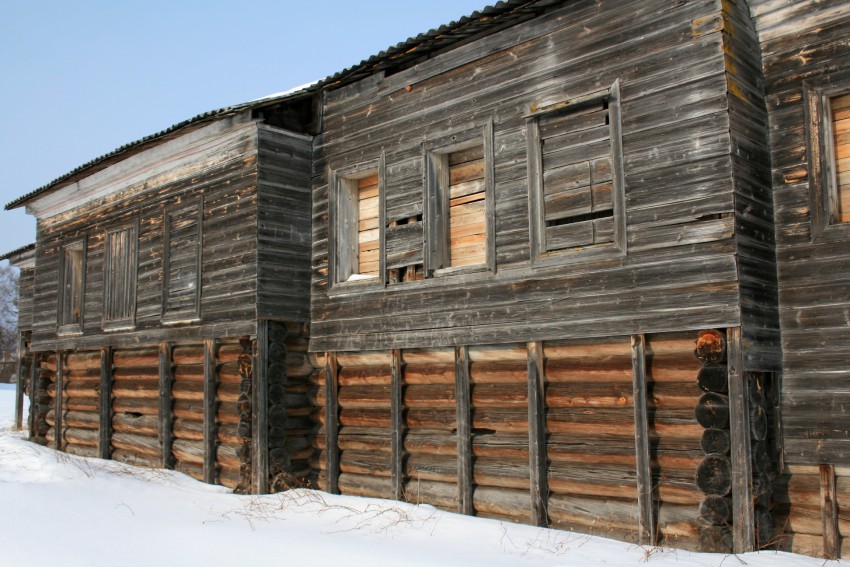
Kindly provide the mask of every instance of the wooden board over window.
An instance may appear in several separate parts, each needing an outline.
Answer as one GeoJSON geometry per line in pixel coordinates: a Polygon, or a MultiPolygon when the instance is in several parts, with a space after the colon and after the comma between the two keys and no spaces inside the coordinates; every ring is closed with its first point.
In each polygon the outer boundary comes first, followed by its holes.
{"type": "Polygon", "coordinates": [[[105,329],[131,326],[134,322],[136,296],[137,230],[135,224],[107,231],[105,246],[104,291],[103,325],[105,329]]]}
{"type": "Polygon", "coordinates": [[[358,252],[357,273],[361,275],[379,277],[380,232],[379,227],[379,176],[376,174],[357,180],[358,210],[358,252]]]}
{"type": "Polygon", "coordinates": [[[831,120],[833,139],[833,149],[835,165],[835,192],[832,196],[833,202],[834,217],[836,222],[850,222],[850,92],[830,99],[831,120]]]}
{"type": "Polygon", "coordinates": [[[449,236],[450,240],[449,253],[449,265],[453,267],[483,264],[486,262],[486,201],[484,173],[484,158],[483,145],[451,153],[447,155],[449,170],[449,236]]]}
{"type": "Polygon", "coordinates": [[[612,151],[608,109],[606,100],[598,100],[594,104],[575,109],[567,109],[542,116],[539,120],[540,148],[542,158],[544,214],[547,250],[614,242],[612,187],[612,151]]]}

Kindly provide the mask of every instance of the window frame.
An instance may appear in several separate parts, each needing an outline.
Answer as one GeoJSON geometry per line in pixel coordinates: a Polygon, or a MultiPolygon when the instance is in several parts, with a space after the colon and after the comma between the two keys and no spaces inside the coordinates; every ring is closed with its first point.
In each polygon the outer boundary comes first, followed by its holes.
{"type": "Polygon", "coordinates": [[[104,231],[103,289],[102,320],[102,329],[106,331],[125,330],[134,328],[137,302],[138,254],[139,226],[138,218],[134,220],[115,225],[104,231]],[[109,319],[107,311],[111,298],[112,287],[107,279],[111,266],[109,250],[109,235],[129,230],[127,260],[130,293],[128,309],[130,316],[126,318],[109,319]]]}
{"type": "Polygon", "coordinates": [[[365,288],[385,287],[387,281],[386,268],[386,157],[383,150],[378,158],[347,167],[329,168],[328,223],[328,289],[365,288]],[[359,252],[359,245],[357,241],[359,214],[354,208],[359,202],[357,198],[351,198],[357,189],[357,181],[376,174],[378,178],[378,220],[379,238],[378,261],[378,276],[352,280],[351,277],[359,273],[355,271],[359,252]],[[357,222],[351,222],[353,215],[357,214],[357,222]]]}
{"type": "Polygon", "coordinates": [[[496,273],[495,178],[494,137],[494,122],[491,117],[483,126],[457,133],[422,144],[424,171],[423,194],[423,215],[425,240],[423,254],[425,278],[430,278],[456,274],[485,271],[496,273]],[[484,165],[485,222],[485,261],[479,264],[463,266],[450,266],[450,230],[448,196],[449,187],[447,159],[450,154],[478,146],[482,146],[484,165]]]}
{"type": "Polygon", "coordinates": [[[201,196],[196,198],[191,198],[166,206],[163,213],[163,269],[161,307],[161,323],[166,324],[173,324],[197,322],[201,320],[201,313],[203,250],[203,234],[204,200],[201,196]],[[177,211],[186,210],[193,206],[196,208],[197,232],[195,258],[195,293],[193,309],[168,310],[170,277],[171,245],[171,231],[172,215],[177,211]]]}
{"type": "Polygon", "coordinates": [[[850,222],[833,221],[836,210],[832,203],[832,197],[837,195],[838,190],[835,169],[836,165],[830,99],[836,96],[850,93],[850,70],[803,82],[803,87],[807,166],[810,200],[811,242],[839,240],[850,238],[850,222]]]}
{"type": "Polygon", "coordinates": [[[85,293],[87,262],[87,238],[83,236],[63,243],[60,248],[59,279],[57,306],[57,335],[77,335],[82,334],[85,315],[85,293]],[[70,250],[79,251],[81,256],[80,260],[81,266],[78,284],[79,288],[76,292],[79,303],[79,315],[77,321],[68,321],[66,317],[66,300],[65,288],[67,284],[67,270],[68,254],[70,250]]]}
{"type": "Polygon", "coordinates": [[[624,164],[622,138],[621,101],[619,80],[615,80],[611,87],[571,98],[561,95],[539,100],[530,104],[526,117],[528,156],[529,226],[530,235],[531,262],[534,267],[622,256],[627,255],[627,233],[624,164]],[[547,250],[543,175],[544,175],[539,124],[540,118],[568,108],[579,108],[605,99],[608,104],[611,150],[613,227],[614,233],[613,242],[596,244],[581,247],[547,250]]]}

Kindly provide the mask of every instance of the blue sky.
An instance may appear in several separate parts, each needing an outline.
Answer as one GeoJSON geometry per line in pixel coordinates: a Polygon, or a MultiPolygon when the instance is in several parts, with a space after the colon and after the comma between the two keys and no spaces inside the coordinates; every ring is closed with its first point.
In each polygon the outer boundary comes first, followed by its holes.
{"type": "MultiPolygon", "coordinates": [[[[236,2],[220,0],[149,0],[142,2],[4,0],[0,25],[0,164],[0,200],[4,205],[102,154],[198,114],[284,90],[333,74],[405,39],[467,15],[491,3],[486,0],[362,1],[314,0],[310,2],[251,0],[236,2]]],[[[0,252],[9,251],[35,240],[35,220],[19,209],[0,212],[0,252]]]]}

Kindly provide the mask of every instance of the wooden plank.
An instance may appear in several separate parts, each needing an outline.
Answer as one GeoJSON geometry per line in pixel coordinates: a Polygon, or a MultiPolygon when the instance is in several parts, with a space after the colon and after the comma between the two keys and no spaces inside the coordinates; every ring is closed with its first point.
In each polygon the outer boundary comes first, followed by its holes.
{"type": "Polygon", "coordinates": [[[37,401],[37,391],[39,371],[38,372],[40,354],[33,351],[32,356],[30,370],[30,409],[31,418],[29,421],[29,426],[28,439],[32,440],[35,436],[37,426],[36,421],[36,415],[38,412],[37,401]]]}
{"type": "Polygon", "coordinates": [[[23,406],[24,390],[23,367],[23,362],[25,351],[24,335],[18,332],[16,369],[15,415],[15,430],[22,430],[23,420],[23,406]]]}
{"type": "Polygon", "coordinates": [[[547,472],[547,452],[545,415],[546,411],[544,387],[545,375],[542,341],[529,342],[527,346],[528,382],[528,412],[529,434],[529,464],[531,499],[531,520],[534,525],[544,527],[548,526],[548,500],[549,494],[547,472]]]}
{"type": "Polygon", "coordinates": [[[400,350],[394,348],[391,352],[392,359],[391,376],[391,420],[392,424],[391,439],[391,459],[392,495],[394,499],[401,500],[403,496],[403,490],[405,481],[403,471],[404,453],[403,440],[404,436],[403,409],[403,365],[400,350]]]}
{"type": "Polygon", "coordinates": [[[268,431],[269,427],[268,408],[268,391],[269,379],[268,375],[269,323],[266,319],[258,322],[256,339],[254,343],[253,358],[254,381],[252,389],[252,494],[266,494],[269,490],[269,456],[268,431]]]}
{"type": "Polygon", "coordinates": [[[653,487],[651,464],[649,424],[647,402],[646,345],[644,335],[631,335],[635,437],[635,444],[637,487],[637,497],[639,512],[639,544],[644,545],[656,545],[655,501],[653,487]]]}
{"type": "Polygon", "coordinates": [[[327,476],[327,491],[332,494],[339,494],[339,381],[338,377],[339,366],[335,352],[325,353],[325,468],[327,476]]]}
{"type": "Polygon", "coordinates": [[[173,468],[173,458],[172,451],[174,439],[173,428],[173,408],[172,392],[173,378],[172,345],[166,341],[159,344],[159,419],[158,432],[160,443],[160,467],[165,468],[173,468]]]}
{"type": "Polygon", "coordinates": [[[216,423],[216,366],[215,351],[216,343],[215,339],[204,339],[204,481],[210,484],[217,483],[216,462],[216,450],[217,446],[216,439],[217,430],[216,423]]]}
{"type": "Polygon", "coordinates": [[[98,454],[100,458],[106,459],[110,458],[112,432],[112,388],[113,372],[112,347],[102,347],[100,351],[100,380],[99,409],[99,423],[98,454]]]}
{"type": "Polygon", "coordinates": [[[727,330],[727,363],[728,369],[732,480],[733,518],[733,552],[738,553],[753,551],[755,546],[754,521],[754,510],[752,496],[752,471],[747,378],[743,370],[743,352],[740,327],[734,327],[727,330]]]}
{"type": "Polygon", "coordinates": [[[56,386],[54,399],[55,405],[55,422],[54,426],[55,448],[62,451],[62,419],[63,409],[64,375],[64,355],[63,351],[56,351],[56,372],[55,376],[56,380],[55,385],[56,386]]]}
{"type": "Polygon", "coordinates": [[[474,491],[473,484],[471,395],[470,388],[470,364],[468,346],[455,347],[456,400],[458,479],[458,513],[469,515],[474,515],[473,496],[474,491]]]}
{"type": "Polygon", "coordinates": [[[838,524],[838,506],[836,498],[835,467],[830,464],[823,464],[819,466],[821,511],[823,530],[823,551],[825,559],[836,559],[840,558],[841,540],[838,524]]]}

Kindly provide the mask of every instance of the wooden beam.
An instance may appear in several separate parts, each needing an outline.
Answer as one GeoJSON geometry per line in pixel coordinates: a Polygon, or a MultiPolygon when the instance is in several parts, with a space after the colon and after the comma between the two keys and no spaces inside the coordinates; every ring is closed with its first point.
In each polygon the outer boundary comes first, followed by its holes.
{"type": "Polygon", "coordinates": [[[269,462],[268,439],[268,406],[269,324],[268,320],[260,320],[257,327],[257,336],[254,349],[252,399],[252,425],[251,429],[252,439],[252,493],[257,494],[265,494],[269,492],[269,462]]]}
{"type": "Polygon", "coordinates": [[[732,481],[733,519],[733,553],[744,553],[754,550],[754,509],[752,497],[752,471],[747,377],[743,369],[743,354],[740,327],[734,327],[727,330],[727,365],[728,369],[732,481]]]}
{"type": "Polygon", "coordinates": [[[460,514],[474,515],[473,496],[474,492],[473,481],[473,468],[471,418],[471,401],[469,355],[467,346],[455,347],[456,375],[456,401],[458,480],[458,510],[460,514]]]}
{"type": "Polygon", "coordinates": [[[644,545],[655,545],[656,539],[655,510],[651,464],[647,399],[646,350],[644,335],[632,335],[631,340],[635,434],[636,468],[637,478],[637,494],[639,514],[639,544],[644,545]]]}
{"type": "Polygon", "coordinates": [[[23,420],[23,404],[24,392],[23,363],[25,348],[24,334],[18,332],[16,370],[16,386],[15,409],[15,430],[22,430],[23,420]]]}
{"type": "Polygon", "coordinates": [[[109,459],[111,455],[112,421],[112,381],[113,377],[112,364],[112,351],[111,347],[101,347],[101,354],[100,368],[99,423],[98,450],[99,458],[109,459]]]}
{"type": "Polygon", "coordinates": [[[63,352],[57,350],[55,354],[56,360],[56,384],[54,401],[55,409],[55,422],[54,427],[55,449],[62,451],[62,426],[63,402],[64,380],[64,359],[63,352]]]}
{"type": "Polygon", "coordinates": [[[546,426],[545,419],[545,396],[544,387],[545,373],[542,342],[528,342],[527,348],[528,366],[528,412],[529,434],[529,451],[531,506],[531,520],[533,524],[544,527],[548,525],[548,492],[546,426]]]}
{"type": "Polygon", "coordinates": [[[402,500],[404,484],[403,463],[404,454],[403,443],[403,367],[401,355],[401,351],[394,348],[391,352],[391,359],[392,363],[391,372],[391,459],[392,493],[393,499],[402,500]]]}
{"type": "Polygon", "coordinates": [[[215,484],[217,479],[216,470],[216,449],[217,445],[216,438],[217,429],[215,424],[216,418],[216,385],[215,339],[204,339],[204,428],[203,432],[204,438],[204,481],[210,484],[215,484]]]}
{"type": "Polygon", "coordinates": [[[30,414],[28,439],[31,440],[36,436],[38,408],[37,405],[37,391],[39,375],[39,353],[32,352],[31,358],[30,375],[30,414]]]}
{"type": "Polygon", "coordinates": [[[158,430],[160,446],[160,467],[165,468],[173,468],[172,448],[174,439],[173,432],[173,407],[172,392],[173,378],[172,345],[166,341],[159,344],[159,425],[158,430]]]}
{"type": "Polygon", "coordinates": [[[835,470],[832,464],[824,464],[819,466],[821,506],[823,529],[823,551],[825,559],[836,559],[840,558],[841,542],[838,525],[838,508],[836,498],[835,470]]]}
{"type": "Polygon", "coordinates": [[[327,492],[334,494],[339,494],[339,439],[338,374],[338,366],[336,353],[326,353],[325,378],[325,419],[326,453],[327,492]]]}

